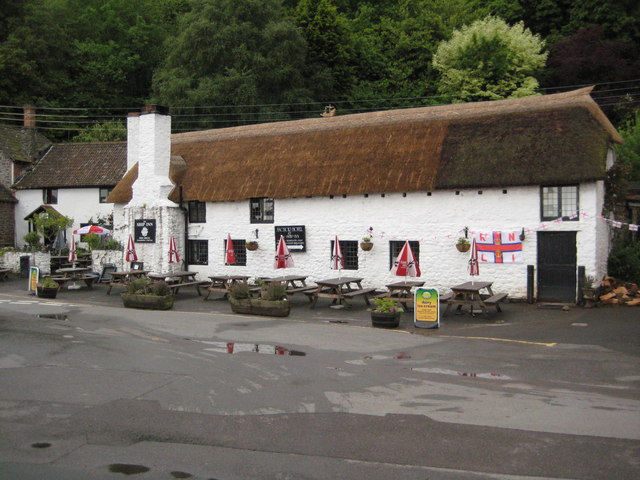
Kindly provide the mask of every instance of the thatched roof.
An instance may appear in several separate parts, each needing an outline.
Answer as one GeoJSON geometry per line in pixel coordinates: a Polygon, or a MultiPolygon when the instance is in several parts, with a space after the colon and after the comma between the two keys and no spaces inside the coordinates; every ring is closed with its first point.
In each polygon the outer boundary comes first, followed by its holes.
{"type": "MultiPolygon", "coordinates": [[[[172,154],[182,156],[189,168],[171,176],[175,184],[183,186],[183,200],[231,201],[257,197],[280,198],[385,192],[429,191],[439,189],[497,187],[581,182],[605,178],[605,152],[610,142],[622,142],[621,137],[589,95],[591,87],[570,92],[519,99],[417,108],[246,126],[172,135],[172,154]]],[[[109,202],[126,203],[131,197],[131,186],[137,176],[130,171],[109,197],[109,202]]],[[[175,201],[179,200],[177,187],[169,197],[175,201]]]]}
{"type": "Polygon", "coordinates": [[[36,165],[14,184],[13,188],[18,189],[54,188],[109,187],[116,185],[122,178],[126,171],[126,153],[127,147],[126,142],[90,142],[86,143],[74,143],[54,144],[36,165]]]}

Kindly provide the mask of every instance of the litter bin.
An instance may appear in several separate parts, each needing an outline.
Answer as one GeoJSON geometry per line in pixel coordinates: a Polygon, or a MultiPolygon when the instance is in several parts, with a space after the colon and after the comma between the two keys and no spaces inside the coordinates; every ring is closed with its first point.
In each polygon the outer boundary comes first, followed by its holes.
{"type": "Polygon", "coordinates": [[[29,276],[30,264],[30,256],[26,255],[28,256],[20,256],[20,274],[22,278],[28,278],[29,276]]]}

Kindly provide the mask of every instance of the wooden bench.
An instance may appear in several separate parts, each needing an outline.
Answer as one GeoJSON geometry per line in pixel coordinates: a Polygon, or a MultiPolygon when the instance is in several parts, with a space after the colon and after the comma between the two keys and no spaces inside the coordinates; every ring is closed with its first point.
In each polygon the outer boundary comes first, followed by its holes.
{"type": "Polygon", "coordinates": [[[304,287],[288,288],[286,289],[286,293],[290,295],[292,295],[296,293],[304,293],[317,290],[317,287],[311,286],[302,286],[304,287]]]}
{"type": "Polygon", "coordinates": [[[363,296],[367,305],[371,305],[370,300],[369,302],[369,297],[372,292],[376,292],[376,288],[371,287],[365,288],[349,291],[342,294],[345,299],[351,299],[357,296],[363,296]]]}
{"type": "Polygon", "coordinates": [[[202,286],[202,282],[198,281],[192,281],[190,282],[176,283],[170,284],[168,285],[171,290],[176,294],[178,294],[180,288],[183,287],[191,286],[195,286],[197,292],[199,296],[203,296],[202,295],[200,288],[201,284],[202,286]]]}
{"type": "Polygon", "coordinates": [[[497,293],[485,299],[483,299],[483,303],[486,305],[491,306],[495,306],[497,311],[501,313],[501,309],[499,304],[505,300],[508,295],[507,293],[497,293]]]}
{"type": "Polygon", "coordinates": [[[453,292],[449,292],[445,294],[440,296],[439,298],[440,302],[446,302],[452,298],[453,296],[453,292]]]}

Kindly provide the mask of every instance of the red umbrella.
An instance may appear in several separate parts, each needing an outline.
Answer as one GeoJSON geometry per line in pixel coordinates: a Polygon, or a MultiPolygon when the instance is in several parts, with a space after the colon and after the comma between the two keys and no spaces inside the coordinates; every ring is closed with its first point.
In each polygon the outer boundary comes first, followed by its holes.
{"type": "Polygon", "coordinates": [[[68,261],[72,263],[75,263],[77,259],[76,253],[76,249],[75,240],[73,236],[71,236],[68,257],[68,261]]]}
{"type": "Polygon", "coordinates": [[[470,251],[470,255],[468,263],[468,267],[469,273],[472,277],[479,275],[479,265],[476,241],[473,237],[470,251]]]}
{"type": "Polygon", "coordinates": [[[175,240],[173,236],[171,236],[169,242],[169,264],[175,263],[179,263],[180,262],[180,258],[178,252],[175,240]]]}
{"type": "Polygon", "coordinates": [[[73,233],[82,235],[91,234],[99,234],[97,235],[109,234],[112,232],[105,228],[99,226],[93,225],[86,225],[75,230],[73,233]]]}
{"type": "Polygon", "coordinates": [[[274,266],[275,269],[293,267],[294,265],[293,259],[289,251],[285,241],[284,236],[281,235],[278,244],[276,251],[274,266]]]}
{"type": "Polygon", "coordinates": [[[336,236],[334,242],[333,250],[331,260],[331,268],[338,270],[340,276],[340,271],[344,266],[344,258],[341,251],[341,247],[339,241],[338,236],[336,236]]]}
{"type": "Polygon", "coordinates": [[[406,241],[394,263],[391,272],[397,276],[406,276],[417,277],[421,276],[421,271],[417,261],[415,260],[414,255],[408,241],[406,241]]]}
{"type": "Polygon", "coordinates": [[[226,259],[225,264],[229,265],[234,264],[235,264],[235,253],[234,251],[233,242],[229,234],[228,233],[228,237],[226,241],[226,259]]]}
{"type": "Polygon", "coordinates": [[[126,256],[125,258],[126,262],[136,262],[138,259],[137,254],[135,248],[134,241],[131,235],[129,235],[128,243],[126,251],[126,256]]]}

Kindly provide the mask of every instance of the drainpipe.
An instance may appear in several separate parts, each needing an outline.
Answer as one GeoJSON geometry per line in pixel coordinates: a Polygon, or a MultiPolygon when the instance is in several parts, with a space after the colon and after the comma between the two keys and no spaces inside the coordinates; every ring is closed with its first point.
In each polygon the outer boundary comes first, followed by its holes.
{"type": "Polygon", "coordinates": [[[183,187],[181,184],[179,187],[179,207],[183,213],[184,217],[184,244],[185,249],[184,251],[185,271],[188,264],[190,259],[188,258],[189,254],[188,245],[188,210],[183,204],[183,187]]]}

